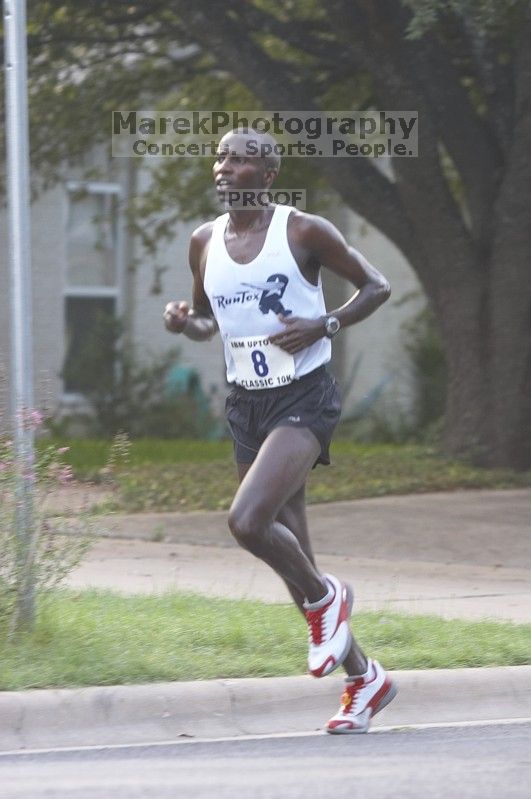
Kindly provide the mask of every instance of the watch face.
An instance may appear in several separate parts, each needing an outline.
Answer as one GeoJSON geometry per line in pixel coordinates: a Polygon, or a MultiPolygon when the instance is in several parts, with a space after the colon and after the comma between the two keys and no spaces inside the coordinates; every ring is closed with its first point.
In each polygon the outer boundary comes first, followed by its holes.
{"type": "Polygon", "coordinates": [[[340,324],[339,320],[335,317],[331,316],[332,317],[328,317],[325,324],[327,336],[332,337],[338,332],[340,328],[340,324]]]}

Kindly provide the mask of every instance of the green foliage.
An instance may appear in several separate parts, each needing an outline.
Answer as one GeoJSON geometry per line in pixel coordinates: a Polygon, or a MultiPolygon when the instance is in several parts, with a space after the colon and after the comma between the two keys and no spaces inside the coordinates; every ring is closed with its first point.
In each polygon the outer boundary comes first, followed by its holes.
{"type": "MultiPolygon", "coordinates": [[[[439,442],[446,402],[447,386],[447,371],[445,355],[435,316],[428,306],[402,324],[403,345],[409,359],[413,392],[413,412],[402,411],[399,407],[392,408],[392,414],[379,400],[387,384],[387,378],[382,379],[351,412],[348,418],[344,417],[339,426],[339,435],[357,442],[384,443],[398,444],[421,440],[426,443],[439,442]]],[[[354,364],[348,385],[354,382],[360,360],[354,364]]],[[[404,302],[417,296],[417,291],[405,297],[404,302]]]]}
{"type": "Polygon", "coordinates": [[[98,415],[106,416],[113,411],[111,407],[108,411],[106,405],[112,402],[112,395],[115,389],[116,379],[116,367],[120,352],[120,339],[123,334],[123,326],[121,321],[106,313],[99,311],[95,317],[94,322],[84,337],[82,347],[76,351],[71,347],[66,355],[63,369],[61,375],[71,390],[78,391],[89,396],[94,392],[95,396],[91,398],[95,404],[98,415]]]}
{"type": "MultiPolygon", "coordinates": [[[[256,55],[284,69],[289,83],[300,88],[301,108],[366,108],[376,103],[372,71],[354,39],[368,27],[372,36],[379,28],[378,12],[366,12],[362,4],[329,3],[330,9],[312,0],[286,0],[280,4],[269,0],[252,0],[219,10],[219,44],[201,22],[208,10],[207,2],[191,7],[176,0],[167,3],[142,1],[119,7],[111,0],[101,0],[95,6],[66,0],[43,0],[28,3],[29,78],[31,89],[31,138],[34,163],[39,166],[40,181],[47,185],[59,176],[65,164],[83,167],[83,154],[96,144],[108,144],[109,122],[111,110],[153,107],[174,112],[192,109],[261,109],[260,88],[249,84],[224,55],[223,26],[228,21],[241,29],[241,50],[256,50],[256,55]],[[344,19],[344,30],[337,22],[344,19]]],[[[449,47],[449,55],[477,91],[477,70],[471,69],[469,37],[476,42],[474,58],[491,57],[480,44],[486,35],[505,37],[509,47],[521,27],[529,0],[450,0],[396,0],[396,13],[412,39],[434,30],[449,47]],[[401,6],[412,12],[404,17],[401,6]],[[460,28],[467,33],[460,39],[460,28]]],[[[156,246],[156,230],[165,236],[177,217],[184,219],[211,214],[212,200],[204,191],[205,176],[210,170],[209,159],[167,158],[155,172],[155,183],[130,209],[132,224],[150,246],[156,246]]],[[[319,170],[306,159],[286,159],[285,168],[303,172],[303,182],[290,182],[291,186],[315,187],[319,170]]],[[[384,36],[375,39],[385,51],[389,48],[384,36]]]]}
{"type": "MultiPolygon", "coordinates": [[[[61,591],[53,593],[43,607],[34,633],[0,649],[2,668],[0,690],[139,683],[162,681],[296,675],[306,670],[307,635],[303,621],[294,607],[247,601],[234,601],[173,593],[160,596],[124,596],[102,591],[73,592],[61,591]]],[[[356,635],[365,647],[391,669],[440,668],[528,664],[531,647],[531,626],[492,622],[447,621],[433,616],[409,616],[388,612],[358,612],[356,616],[356,635]]]]}
{"type": "Polygon", "coordinates": [[[445,410],[447,386],[447,372],[446,361],[435,317],[433,313],[429,308],[425,308],[403,326],[405,348],[410,358],[413,375],[415,396],[414,411],[417,430],[421,432],[438,422],[442,417],[445,410]]]}
{"type": "MultiPolygon", "coordinates": [[[[149,363],[139,362],[132,348],[123,343],[123,324],[110,315],[100,313],[74,357],[67,354],[62,374],[63,379],[90,400],[95,416],[92,432],[96,435],[110,436],[125,430],[130,436],[179,437],[205,436],[214,429],[215,423],[198,383],[191,384],[189,389],[176,396],[170,396],[167,383],[168,371],[178,363],[179,352],[176,348],[160,356],[152,357],[149,363]]],[[[61,424],[52,424],[52,429],[56,434],[61,432],[61,424]]]]}
{"type": "Polygon", "coordinates": [[[360,444],[406,444],[415,440],[415,429],[410,414],[406,414],[396,407],[389,409],[384,406],[377,405],[367,413],[365,417],[354,419],[349,419],[339,425],[337,433],[338,436],[360,444]]]}
{"type": "MultiPolygon", "coordinates": [[[[193,109],[214,109],[222,111],[263,109],[263,104],[244,82],[228,75],[208,48],[199,49],[187,22],[188,9],[183,9],[180,3],[141,2],[122,11],[110,0],[101,0],[96,7],[62,0],[46,0],[28,5],[29,82],[31,89],[30,113],[32,160],[36,167],[32,172],[34,193],[49,187],[72,167],[82,170],[85,179],[110,179],[123,160],[110,158],[107,165],[98,168],[86,157],[96,144],[109,151],[110,114],[117,109],[151,109],[172,114],[193,109]],[[47,70],[42,69],[43,53],[46,58],[47,70]]],[[[126,211],[129,227],[152,257],[156,288],[167,265],[155,262],[159,244],[174,237],[178,222],[211,216],[220,212],[214,194],[204,191],[211,182],[211,158],[168,158],[149,163],[151,181],[130,201],[126,211]]],[[[311,30],[316,30],[326,13],[317,3],[300,0],[283,5],[257,1],[254,11],[249,4],[248,12],[259,14],[261,46],[273,59],[282,61],[289,72],[298,72],[309,57],[274,33],[275,19],[286,29],[294,16],[311,30]]],[[[306,159],[290,158],[284,161],[277,188],[307,188],[310,199],[310,210],[322,210],[326,202],[325,181],[306,159]]],[[[325,108],[331,91],[337,107],[351,107],[356,92],[350,76],[333,83],[323,74],[319,81],[325,108]]],[[[367,96],[365,81],[360,78],[361,94],[365,103],[367,96]]]]}
{"type": "Polygon", "coordinates": [[[454,15],[463,22],[478,35],[491,38],[495,38],[515,32],[515,26],[529,5],[529,0],[470,0],[404,0],[404,4],[413,10],[413,17],[410,23],[408,32],[411,39],[415,39],[420,37],[429,30],[448,19],[450,15],[454,15]]]}

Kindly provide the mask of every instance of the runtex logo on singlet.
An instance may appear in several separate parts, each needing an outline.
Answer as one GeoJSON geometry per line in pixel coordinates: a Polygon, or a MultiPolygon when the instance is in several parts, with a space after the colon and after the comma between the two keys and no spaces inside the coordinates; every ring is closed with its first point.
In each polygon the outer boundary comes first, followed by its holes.
{"type": "Polygon", "coordinates": [[[229,306],[238,304],[242,305],[250,303],[258,302],[258,308],[264,314],[268,314],[270,311],[275,314],[289,315],[293,312],[285,308],[281,301],[289,281],[288,277],[282,274],[273,274],[267,278],[267,281],[262,283],[258,282],[253,284],[249,283],[240,283],[244,288],[233,295],[228,297],[221,295],[214,295],[213,299],[216,303],[218,308],[224,308],[229,306]]]}

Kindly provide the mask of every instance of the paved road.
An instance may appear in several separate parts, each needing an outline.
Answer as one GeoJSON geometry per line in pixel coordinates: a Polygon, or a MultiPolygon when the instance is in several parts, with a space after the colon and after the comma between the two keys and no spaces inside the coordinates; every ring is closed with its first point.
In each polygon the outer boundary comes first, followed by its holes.
{"type": "Polygon", "coordinates": [[[393,799],[405,797],[411,799],[529,799],[531,780],[531,724],[494,724],[483,726],[384,731],[357,737],[336,737],[317,735],[208,742],[185,742],[176,744],[127,748],[0,756],[0,782],[2,799],[146,799],[212,799],[295,799],[393,799]]]}

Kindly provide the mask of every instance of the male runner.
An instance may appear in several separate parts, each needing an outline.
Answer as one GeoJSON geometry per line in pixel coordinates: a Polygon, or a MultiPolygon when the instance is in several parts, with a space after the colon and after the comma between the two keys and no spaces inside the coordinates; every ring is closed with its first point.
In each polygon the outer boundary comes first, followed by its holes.
{"type": "MultiPolygon", "coordinates": [[[[346,242],[330,221],[283,206],[267,205],[255,210],[235,208],[196,229],[190,239],[189,259],[193,277],[193,305],[184,301],[167,303],[163,316],[167,329],[196,341],[209,340],[219,328],[224,345],[228,382],[234,385],[226,401],[227,419],[232,432],[240,484],[229,513],[228,526],[239,544],[272,567],[285,582],[293,599],[306,618],[309,629],[308,671],[318,678],[343,665],[347,675],[341,708],[325,725],[328,733],[367,733],[371,717],[395,697],[396,687],[378,662],[366,657],[351,634],[349,623],[353,599],[351,587],[317,569],[308,534],[305,506],[305,481],[315,463],[329,464],[329,443],[340,414],[340,400],[336,381],[324,369],[331,356],[331,340],[341,329],[365,319],[391,295],[385,278],[346,242]],[[327,314],[321,286],[320,267],[326,267],[352,283],[356,291],[345,305],[327,314]]],[[[278,173],[281,160],[259,146],[273,142],[272,137],[252,131],[235,130],[221,138],[213,171],[219,198],[225,200],[230,192],[269,189],[278,173]]]]}

